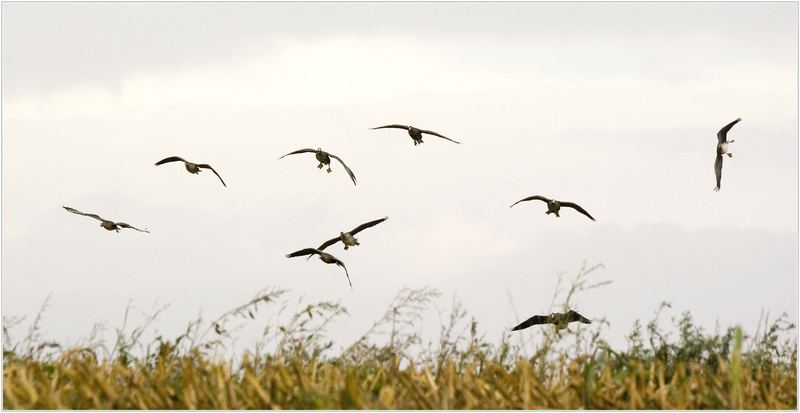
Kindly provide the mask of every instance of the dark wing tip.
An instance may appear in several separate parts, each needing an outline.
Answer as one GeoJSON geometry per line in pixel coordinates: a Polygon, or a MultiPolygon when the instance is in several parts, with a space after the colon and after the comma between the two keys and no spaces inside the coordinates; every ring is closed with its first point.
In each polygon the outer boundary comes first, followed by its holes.
{"type": "Polygon", "coordinates": [[[587,318],[583,316],[577,312],[571,309],[568,313],[570,322],[571,321],[578,321],[585,324],[590,324],[593,322],[587,318]]]}
{"type": "Polygon", "coordinates": [[[512,331],[517,331],[525,329],[530,327],[538,323],[534,323],[531,319],[529,319],[525,321],[512,328],[511,332],[512,331]]]}

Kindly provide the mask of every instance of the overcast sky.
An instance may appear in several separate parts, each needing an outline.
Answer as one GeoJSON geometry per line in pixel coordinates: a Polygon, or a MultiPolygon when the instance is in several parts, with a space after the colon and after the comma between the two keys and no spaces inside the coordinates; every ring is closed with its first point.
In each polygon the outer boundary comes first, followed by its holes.
{"type": "Polygon", "coordinates": [[[128,299],[145,308],[156,300],[172,305],[155,327],[175,337],[199,311],[211,317],[244,302],[263,286],[285,287],[309,300],[340,300],[351,312],[332,333],[344,345],[368,328],[402,286],[438,288],[445,303],[458,296],[492,338],[517,322],[507,296],[509,290],[521,318],[548,310],[557,272],[578,270],[582,261],[606,264],[596,276],[614,283],[580,297],[576,308],[591,318],[606,317],[612,325],[607,337],[618,342],[636,318],[649,319],[661,301],[670,301],[677,311],[690,310],[707,327],[740,323],[752,331],[762,309],[797,321],[797,4],[787,3],[630,4],[282,3],[6,3],[2,3],[3,149],[2,309],[5,316],[34,314],[49,292],[53,296],[43,326],[49,338],[69,342],[86,335],[95,321],[119,325],[128,299]],[[347,264],[355,288],[351,292],[340,268],[284,255],[320,243],[363,222],[389,215],[390,220],[358,235],[362,245],[344,252],[340,243],[328,250],[347,264]],[[330,175],[317,169],[312,154],[276,159],[294,149],[320,147],[342,157],[359,179],[355,187],[337,163],[330,175]],[[730,131],[732,159],[725,158],[721,192],[713,192],[716,132],[738,116],[744,119],[730,131]],[[508,205],[534,193],[579,203],[597,219],[596,223],[569,209],[554,218],[541,202],[508,205]],[[430,136],[417,147],[403,130],[368,130],[387,123],[414,124],[462,141],[462,146],[430,136]],[[172,154],[214,166],[229,186],[225,189],[210,172],[190,176],[179,163],[155,167],[153,163],[172,154]],[[62,204],[153,231],[106,232],[94,220],[65,212],[62,204]]]}

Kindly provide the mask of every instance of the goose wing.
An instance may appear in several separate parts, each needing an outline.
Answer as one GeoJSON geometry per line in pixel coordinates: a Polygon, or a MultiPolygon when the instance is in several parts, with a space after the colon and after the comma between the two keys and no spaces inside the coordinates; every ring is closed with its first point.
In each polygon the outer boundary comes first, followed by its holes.
{"type": "Polygon", "coordinates": [[[98,220],[102,222],[105,221],[104,219],[99,216],[95,214],[92,214],[84,213],[73,208],[65,206],[63,206],[63,208],[72,213],[76,214],[90,217],[98,220]]]}
{"type": "Polygon", "coordinates": [[[385,128],[394,128],[408,130],[408,126],[404,125],[396,124],[390,124],[392,125],[388,125],[371,128],[373,130],[385,128]]]}
{"type": "Polygon", "coordinates": [[[133,229],[137,231],[148,233],[149,233],[149,230],[145,229],[144,230],[140,229],[137,228],[126,223],[120,222],[116,223],[114,223],[118,226],[124,228],[128,228],[133,229]]]}
{"type": "Polygon", "coordinates": [[[536,195],[519,200],[510,206],[511,207],[521,202],[533,200],[540,200],[546,202],[546,203],[550,201],[548,198],[542,196],[536,195]]]}
{"type": "Polygon", "coordinates": [[[345,270],[346,276],[351,289],[353,288],[352,285],[351,281],[349,277],[349,274],[345,265],[342,261],[335,257],[331,256],[335,261],[336,265],[337,265],[341,267],[345,270]]]}
{"type": "Polygon", "coordinates": [[[515,326],[511,331],[516,331],[524,329],[534,325],[545,324],[549,324],[548,316],[536,315],[515,326]]]}
{"type": "Polygon", "coordinates": [[[718,143],[722,143],[727,142],[727,132],[737,123],[743,119],[739,118],[724,126],[722,129],[721,128],[717,135],[718,139],[718,143]]]}
{"type": "Polygon", "coordinates": [[[156,166],[161,165],[167,163],[178,161],[187,162],[187,161],[180,157],[176,156],[172,156],[172,157],[165,158],[155,163],[156,166]]]}
{"type": "Polygon", "coordinates": [[[315,149],[307,148],[306,149],[302,149],[294,151],[280,157],[279,159],[281,159],[289,155],[303,153],[312,152],[316,152],[316,150],[315,149]]]}
{"type": "Polygon", "coordinates": [[[721,154],[717,154],[714,166],[716,181],[716,186],[714,189],[715,191],[719,191],[721,187],[721,181],[723,161],[723,157],[721,154]]]}
{"type": "Polygon", "coordinates": [[[560,204],[564,207],[569,207],[574,209],[591,219],[591,220],[595,221],[595,219],[586,211],[583,208],[576,204],[571,202],[561,201],[560,204]]]}
{"type": "Polygon", "coordinates": [[[579,321],[586,324],[591,324],[591,321],[578,313],[576,311],[570,310],[569,310],[566,315],[567,315],[567,322],[570,322],[579,321]]]}
{"type": "Polygon", "coordinates": [[[335,159],[343,166],[355,185],[356,183],[356,178],[353,172],[352,171],[338,156],[328,153],[330,157],[335,159]]]}
{"type": "Polygon", "coordinates": [[[350,235],[354,235],[363,230],[369,228],[378,224],[388,219],[388,216],[383,218],[375,220],[362,224],[358,226],[354,229],[350,231],[350,235]]]}
{"type": "Polygon", "coordinates": [[[454,140],[444,136],[438,133],[433,131],[425,130],[420,129],[420,132],[426,134],[432,135],[435,136],[451,141],[455,143],[460,144],[460,142],[454,140]]]}
{"type": "Polygon", "coordinates": [[[224,181],[221,177],[210,165],[206,164],[198,164],[197,167],[211,170],[220,180],[225,188],[226,186],[226,185],[224,181]]]}
{"type": "Polygon", "coordinates": [[[287,258],[309,255],[319,254],[320,252],[319,250],[312,248],[304,248],[306,249],[299,250],[286,255],[287,258]]]}
{"type": "Polygon", "coordinates": [[[325,242],[321,245],[317,249],[321,251],[330,246],[341,240],[340,237],[336,237],[325,242]]]}

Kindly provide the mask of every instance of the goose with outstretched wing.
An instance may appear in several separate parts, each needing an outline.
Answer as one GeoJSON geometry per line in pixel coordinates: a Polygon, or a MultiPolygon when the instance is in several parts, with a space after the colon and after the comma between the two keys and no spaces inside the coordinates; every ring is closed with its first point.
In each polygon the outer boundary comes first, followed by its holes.
{"type": "Polygon", "coordinates": [[[436,136],[448,140],[457,144],[461,143],[438,133],[433,131],[421,129],[411,126],[396,124],[390,124],[392,125],[378,126],[380,127],[370,128],[374,130],[378,129],[389,128],[403,129],[407,131],[409,135],[412,139],[415,146],[424,143],[422,139],[422,134],[426,134],[436,136]]]}
{"type": "Polygon", "coordinates": [[[741,121],[741,117],[724,126],[717,134],[718,141],[714,166],[716,182],[716,185],[713,191],[719,191],[721,187],[721,183],[723,160],[723,155],[728,155],[728,157],[732,158],[733,154],[729,152],[729,144],[735,142],[734,140],[727,141],[727,133],[734,125],[741,121]]]}
{"type": "Polygon", "coordinates": [[[328,173],[332,172],[331,165],[331,158],[336,159],[344,168],[356,186],[356,177],[352,171],[344,162],[340,157],[324,151],[319,148],[315,150],[313,149],[307,148],[291,152],[278,158],[281,159],[289,155],[305,153],[314,153],[316,158],[321,163],[317,166],[320,170],[326,165],[328,166],[327,171],[328,173]]]}
{"type": "Polygon", "coordinates": [[[545,202],[548,209],[545,215],[553,213],[556,217],[560,217],[559,212],[562,206],[572,208],[594,221],[595,220],[588,212],[578,205],[572,202],[564,201],[559,201],[554,199],[550,199],[543,196],[535,195],[520,200],[509,206],[512,207],[518,203],[533,200],[539,200],[545,202]]]}
{"type": "Polygon", "coordinates": [[[100,226],[109,231],[114,231],[118,232],[122,228],[129,228],[138,231],[148,233],[150,231],[146,229],[142,230],[123,222],[116,222],[109,220],[103,218],[95,214],[84,213],[73,208],[65,206],[63,208],[72,213],[89,217],[93,218],[101,222],[100,226]]]}
{"type": "Polygon", "coordinates": [[[162,159],[154,164],[157,166],[171,162],[175,162],[179,161],[184,163],[185,168],[189,173],[194,174],[198,174],[203,169],[208,169],[212,171],[220,180],[224,187],[227,187],[224,181],[218,173],[208,164],[198,164],[187,161],[179,156],[173,156],[162,159]]]}
{"type": "Polygon", "coordinates": [[[328,240],[318,247],[320,251],[340,241],[344,244],[344,250],[348,249],[352,246],[356,246],[360,245],[359,241],[354,236],[359,232],[363,230],[374,226],[387,220],[388,216],[383,218],[371,221],[360,225],[348,232],[341,232],[338,237],[328,240]]]}
{"type": "Polygon", "coordinates": [[[332,255],[314,248],[304,248],[306,249],[299,250],[289,254],[287,254],[287,258],[311,255],[319,255],[320,260],[328,264],[336,264],[344,269],[347,277],[348,282],[352,290],[352,284],[349,277],[349,274],[345,265],[343,262],[332,255]]]}
{"type": "Polygon", "coordinates": [[[528,328],[534,325],[549,324],[553,324],[558,332],[566,327],[569,332],[568,325],[569,323],[577,321],[586,324],[591,324],[591,321],[573,310],[570,310],[565,313],[552,313],[549,315],[536,315],[526,320],[513,328],[512,331],[516,331],[528,328]]]}

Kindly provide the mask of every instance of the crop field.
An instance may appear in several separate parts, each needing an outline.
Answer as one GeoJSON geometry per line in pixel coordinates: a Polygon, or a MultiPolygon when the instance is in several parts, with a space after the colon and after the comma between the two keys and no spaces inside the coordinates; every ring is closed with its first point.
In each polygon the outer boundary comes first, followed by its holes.
{"type": "MultiPolygon", "coordinates": [[[[635,324],[627,337],[628,347],[614,350],[603,340],[603,321],[578,328],[575,332],[558,334],[547,325],[525,336],[530,352],[509,333],[497,343],[486,342],[475,320],[455,304],[436,342],[425,345],[413,326],[438,295],[434,290],[401,290],[384,315],[359,340],[340,351],[332,352],[333,343],[324,336],[329,324],[347,311],[336,303],[307,304],[276,328],[265,328],[263,339],[253,348],[233,356],[223,354],[237,323],[256,322],[258,314],[269,311],[286,292],[279,290],[262,291],[253,299],[210,322],[192,321],[184,334],[172,340],[159,337],[149,342],[143,334],[155,314],[139,328],[118,330],[113,346],[87,340],[86,345],[63,348],[57,343],[42,341],[34,321],[23,339],[14,341],[11,334],[20,320],[4,319],[4,409],[797,409],[797,351],[794,326],[783,317],[764,320],[751,336],[734,326],[712,334],[702,331],[687,312],[673,319],[668,331],[658,325],[662,304],[652,321],[635,324]]],[[[562,304],[566,307],[574,294],[599,286],[587,284],[585,276],[591,269],[576,276],[562,304]]]]}

